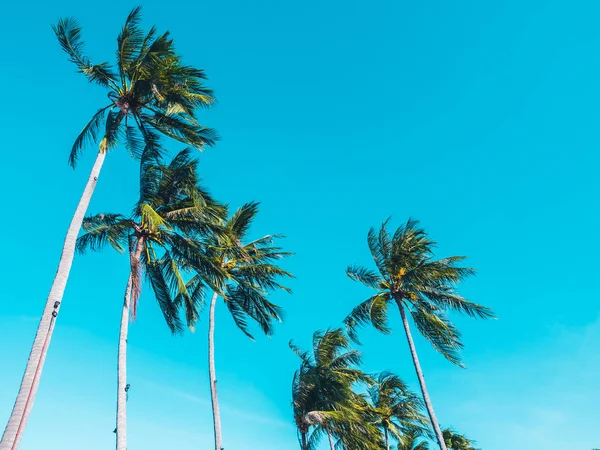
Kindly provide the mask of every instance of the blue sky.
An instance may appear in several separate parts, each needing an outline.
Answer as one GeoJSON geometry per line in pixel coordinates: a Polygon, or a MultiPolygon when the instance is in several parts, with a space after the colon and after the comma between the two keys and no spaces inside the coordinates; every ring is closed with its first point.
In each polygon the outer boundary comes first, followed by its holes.
{"type": "MultiPolygon", "coordinates": [[[[298,363],[286,344],[292,338],[306,347],[314,330],[336,325],[369,291],[347,280],[343,270],[350,263],[371,264],[365,241],[367,230],[392,215],[396,225],[410,216],[418,218],[439,243],[439,255],[465,254],[480,273],[462,289],[469,298],[494,308],[500,320],[485,323],[456,318],[464,334],[466,371],[451,366],[420,338],[415,339],[440,422],[470,435],[486,450],[543,448],[547,450],[583,449],[600,446],[597,429],[600,367],[600,299],[594,287],[600,250],[597,176],[600,120],[598,3],[589,1],[478,2],[298,1],[145,3],[145,23],[171,30],[188,62],[205,68],[220,103],[202,115],[203,123],[218,129],[223,141],[201,155],[200,174],[215,196],[235,206],[254,199],[263,203],[255,233],[284,233],[286,248],[297,253],[286,265],[295,275],[293,296],[274,296],[287,313],[274,338],[251,342],[235,329],[224,307],[217,310],[217,363],[226,449],[292,450],[298,448],[289,405],[291,376],[298,363]]],[[[99,4],[61,0],[57,2],[13,2],[3,7],[0,23],[6,42],[2,72],[3,173],[0,186],[5,198],[0,344],[4,357],[0,374],[0,421],[3,425],[10,412],[40,314],[56,268],[62,240],[93,159],[94,149],[89,149],[75,172],[66,166],[72,140],[106,95],[74,72],[56,43],[49,26],[62,16],[75,16],[82,22],[89,53],[96,61],[113,58],[116,33],[134,3],[109,1],[99,4]]],[[[39,393],[21,449],[100,450],[113,445],[116,344],[121,300],[127,277],[127,259],[109,252],[76,257],[39,393]]],[[[206,321],[201,321],[195,334],[172,339],[147,287],[130,338],[129,448],[150,450],[210,448],[211,424],[207,376],[206,321]]],[[[120,148],[108,157],[89,212],[128,212],[136,196],[137,167],[120,148]]],[[[417,387],[405,341],[393,316],[394,335],[384,337],[368,329],[363,333],[365,366],[368,371],[392,370],[417,387]]]]}

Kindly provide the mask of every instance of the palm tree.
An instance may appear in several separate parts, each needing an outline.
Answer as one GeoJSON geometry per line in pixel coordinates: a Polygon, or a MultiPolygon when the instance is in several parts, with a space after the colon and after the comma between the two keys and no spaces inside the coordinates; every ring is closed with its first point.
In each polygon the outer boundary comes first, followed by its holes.
{"type": "Polygon", "coordinates": [[[386,450],[390,450],[390,438],[400,441],[405,434],[417,431],[424,432],[426,425],[426,418],[421,414],[422,403],[408,388],[404,382],[396,375],[388,372],[381,372],[368,390],[378,426],[383,430],[386,450]]]}
{"type": "Polygon", "coordinates": [[[419,430],[412,430],[402,434],[399,440],[398,445],[398,450],[429,450],[429,445],[427,441],[423,440],[423,433],[419,430]]]}
{"type": "Polygon", "coordinates": [[[379,431],[368,418],[370,411],[369,406],[362,396],[356,394],[352,388],[359,382],[370,382],[370,378],[358,368],[361,359],[359,351],[350,349],[349,341],[340,328],[324,332],[318,331],[313,334],[312,352],[302,351],[290,341],[290,347],[301,360],[301,366],[295,373],[292,385],[292,393],[294,417],[302,450],[314,449],[322,437],[328,437],[331,450],[335,447],[334,439],[338,440],[338,446],[347,449],[358,450],[381,449],[382,441],[379,431]]]}
{"type": "Polygon", "coordinates": [[[477,450],[474,446],[475,442],[469,439],[465,436],[457,433],[451,429],[444,429],[442,433],[448,450],[477,450]]]}
{"type": "MultiPolygon", "coordinates": [[[[208,351],[209,359],[209,374],[214,426],[215,450],[222,450],[221,423],[216,381],[214,335],[215,325],[215,310],[218,297],[222,297],[237,327],[251,339],[254,339],[248,328],[248,319],[256,322],[268,337],[273,333],[273,322],[281,320],[280,307],[266,299],[268,293],[275,290],[291,291],[276,280],[281,277],[293,277],[290,273],[279,267],[275,262],[291,254],[272,244],[279,235],[267,235],[252,241],[246,242],[252,223],[258,212],[258,203],[248,203],[239,208],[224,225],[224,233],[210,235],[205,256],[223,271],[223,276],[212,281],[210,286],[213,290],[209,313],[208,351]]],[[[188,289],[194,289],[206,282],[204,275],[200,274],[189,280],[188,289]]]]}
{"type": "Polygon", "coordinates": [[[188,326],[193,326],[196,320],[198,307],[203,297],[203,285],[197,285],[193,291],[188,291],[183,280],[182,270],[190,266],[217,277],[221,268],[212,265],[212,260],[206,259],[198,248],[198,242],[187,236],[207,233],[218,227],[213,224],[221,220],[222,210],[199,186],[196,174],[197,161],[190,158],[190,149],[181,152],[166,166],[151,158],[142,158],[140,185],[140,197],[130,218],[117,214],[98,214],[84,219],[83,226],[85,233],[78,238],[77,249],[82,252],[89,248],[95,251],[101,250],[109,244],[120,253],[128,247],[130,260],[130,272],[127,283],[121,317],[118,352],[118,370],[116,446],[117,450],[126,450],[126,400],[127,388],[126,365],[128,329],[129,318],[135,319],[138,300],[141,292],[141,275],[143,271],[147,274],[160,308],[171,331],[176,334],[184,328],[177,312],[181,306],[185,309],[188,326]]]}
{"type": "Polygon", "coordinates": [[[78,70],[91,82],[98,84],[108,91],[108,103],[100,108],[85,126],[73,144],[68,162],[74,167],[78,157],[86,143],[96,142],[100,136],[98,153],[84,190],[67,231],[58,267],[37,331],[14,407],[0,443],[0,449],[13,450],[17,448],[31,410],[73,260],[77,236],[97,182],[107,151],[117,146],[119,140],[124,140],[127,148],[132,155],[137,156],[148,146],[159,149],[159,136],[164,135],[198,148],[213,144],[216,138],[213,131],[198,124],[195,112],[196,107],[209,106],[213,101],[212,92],[203,86],[204,71],[183,64],[176,52],[168,32],[160,35],[153,26],[146,35],[139,27],[140,7],[131,11],[117,40],[117,71],[107,63],[94,64],[83,52],[84,45],[81,39],[81,29],[75,19],[62,19],[53,28],[61,46],[78,70]]]}
{"type": "Polygon", "coordinates": [[[356,328],[369,322],[380,332],[389,333],[387,322],[388,305],[394,302],[398,307],[428,414],[438,443],[442,450],[447,450],[427,389],[411,333],[406,311],[410,314],[417,329],[430,343],[452,363],[462,366],[458,352],[462,347],[459,331],[455,328],[445,314],[449,309],[480,318],[494,318],[490,309],[468,301],[456,291],[455,286],[465,278],[475,273],[474,269],[458,266],[466,257],[456,256],[435,260],[433,252],[434,243],[416,221],[409,219],[406,224],[399,227],[391,237],[387,229],[388,221],[384,222],[378,233],[374,228],[369,231],[367,241],[378,272],[359,266],[349,266],[346,273],[350,278],[376,290],[376,294],[357,306],[344,321],[352,337],[356,340],[356,328]]]}

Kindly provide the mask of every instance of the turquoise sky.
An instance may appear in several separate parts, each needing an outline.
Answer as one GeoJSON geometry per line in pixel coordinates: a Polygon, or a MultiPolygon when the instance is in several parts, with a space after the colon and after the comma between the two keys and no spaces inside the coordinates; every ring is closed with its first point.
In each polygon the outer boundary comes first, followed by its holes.
{"type": "MultiPolygon", "coordinates": [[[[599,446],[600,310],[597,290],[600,216],[598,209],[600,35],[598,2],[520,1],[488,2],[325,1],[255,1],[146,2],[144,24],[171,30],[188,62],[205,68],[220,102],[201,116],[205,124],[218,129],[223,141],[201,156],[201,176],[216,197],[235,206],[254,199],[262,203],[255,234],[284,233],[286,248],[297,253],[286,266],[296,274],[293,296],[276,295],[287,316],[274,338],[251,342],[235,328],[224,307],[217,310],[217,364],[226,450],[292,450],[298,448],[290,409],[290,383],[298,362],[286,345],[290,338],[307,347],[313,331],[336,325],[369,291],[345,278],[344,269],[351,262],[371,265],[365,241],[367,230],[391,215],[396,225],[410,216],[418,218],[440,244],[439,255],[464,254],[480,274],[463,286],[466,296],[494,308],[500,320],[488,323],[456,319],[464,334],[466,371],[453,367],[418,337],[416,342],[441,424],[465,432],[485,450],[587,450],[599,446]]],[[[82,22],[90,56],[96,61],[113,58],[116,34],[133,3],[113,0],[97,3],[58,0],[54,2],[9,2],[0,16],[5,45],[0,80],[2,87],[2,173],[0,187],[5,199],[0,320],[0,424],[3,428],[14,400],[38,320],[56,268],[62,240],[96,152],[90,147],[75,172],[67,166],[67,154],[77,133],[106,97],[103,91],[74,72],[49,29],[60,16],[75,16],[82,22]]],[[[118,321],[127,275],[127,259],[109,252],[76,257],[39,393],[21,450],[105,450],[113,445],[118,321]]],[[[130,337],[129,449],[210,449],[212,436],[207,375],[206,323],[203,319],[194,335],[171,338],[147,286],[130,337]]],[[[121,148],[109,155],[89,212],[128,212],[136,196],[137,167],[121,148]]],[[[366,371],[393,370],[417,388],[405,340],[394,316],[395,333],[385,337],[368,330],[363,333],[366,371]]]]}

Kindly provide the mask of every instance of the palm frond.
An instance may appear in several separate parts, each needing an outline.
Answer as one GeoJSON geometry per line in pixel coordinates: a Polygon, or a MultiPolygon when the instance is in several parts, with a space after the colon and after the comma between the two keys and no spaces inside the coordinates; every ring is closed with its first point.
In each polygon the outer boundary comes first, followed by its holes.
{"type": "Polygon", "coordinates": [[[97,215],[85,217],[82,224],[83,230],[86,232],[77,239],[76,248],[78,252],[83,253],[89,248],[93,251],[99,251],[104,249],[108,243],[117,251],[121,253],[127,248],[128,235],[132,232],[132,222],[119,214],[97,214],[97,215]]]}
{"type": "Polygon", "coordinates": [[[143,31],[138,27],[141,19],[141,7],[137,6],[130,12],[120,33],[117,39],[117,61],[121,78],[121,83],[125,86],[125,76],[129,73],[131,65],[139,55],[144,41],[144,36],[143,31]]]}
{"type": "Polygon", "coordinates": [[[105,123],[105,133],[103,138],[100,143],[99,148],[100,151],[105,152],[117,146],[119,137],[121,130],[121,123],[125,115],[120,111],[115,111],[111,110],[108,114],[105,123]]]}
{"type": "Polygon", "coordinates": [[[375,272],[360,266],[352,265],[354,266],[350,266],[346,269],[346,273],[348,277],[363,284],[368,287],[376,289],[381,288],[382,278],[375,272]]]}
{"type": "Polygon", "coordinates": [[[358,337],[357,332],[360,327],[369,324],[373,325],[375,329],[386,334],[390,333],[387,323],[388,305],[391,296],[386,292],[381,292],[371,297],[354,308],[350,314],[343,321],[346,327],[348,334],[354,341],[358,342],[358,337]]]}
{"type": "Polygon", "coordinates": [[[137,160],[141,158],[145,148],[145,143],[143,139],[140,135],[137,127],[132,126],[127,124],[125,127],[125,146],[131,157],[137,160]]]}
{"type": "Polygon", "coordinates": [[[489,308],[469,301],[453,291],[453,289],[447,286],[441,285],[442,286],[432,287],[426,286],[421,289],[421,292],[425,297],[438,306],[442,308],[455,310],[474,318],[491,319],[495,318],[493,311],[489,308]]]}
{"type": "Polygon", "coordinates": [[[460,333],[440,311],[436,311],[431,308],[422,306],[411,311],[412,318],[418,330],[432,345],[435,349],[441,353],[444,357],[457,366],[464,367],[461,360],[458,352],[462,349],[463,345],[460,340],[460,333]]]}
{"type": "Polygon", "coordinates": [[[175,304],[177,308],[184,306],[186,317],[187,325],[190,330],[194,331],[197,320],[205,306],[205,287],[202,278],[196,274],[186,284],[186,290],[188,295],[179,294],[175,299],[175,304]]]}
{"type": "Polygon", "coordinates": [[[83,52],[84,46],[81,36],[81,28],[76,20],[72,18],[59,19],[58,24],[51,26],[62,48],[69,56],[69,60],[75,64],[81,73],[87,77],[89,81],[99,84],[105,87],[114,87],[117,77],[113,72],[110,65],[106,62],[94,65],[83,52]]]}
{"type": "Polygon", "coordinates": [[[96,143],[100,129],[105,119],[105,111],[113,105],[109,105],[99,109],[82,130],[74,142],[69,157],[69,165],[73,168],[75,168],[78,158],[83,148],[86,143],[96,143]]]}
{"type": "MultiPolygon", "coordinates": [[[[177,308],[172,296],[167,282],[161,269],[160,260],[146,261],[146,272],[151,284],[160,309],[171,332],[175,334],[183,331],[183,326],[179,317],[177,308]]],[[[132,309],[132,316],[134,317],[132,309]]]]}

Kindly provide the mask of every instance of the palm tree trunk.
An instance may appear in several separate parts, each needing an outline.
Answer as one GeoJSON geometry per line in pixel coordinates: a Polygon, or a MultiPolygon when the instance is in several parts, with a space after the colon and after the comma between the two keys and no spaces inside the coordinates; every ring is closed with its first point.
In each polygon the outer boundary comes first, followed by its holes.
{"type": "Polygon", "coordinates": [[[385,444],[386,450],[390,450],[389,441],[388,430],[386,426],[384,429],[385,444]]]}
{"type": "Polygon", "coordinates": [[[130,264],[131,268],[125,293],[120,325],[117,372],[117,406],[116,429],[116,450],[127,450],[126,418],[127,388],[127,353],[128,331],[132,293],[132,289],[136,289],[136,293],[135,299],[139,293],[139,278],[140,258],[144,243],[144,238],[140,237],[137,242],[134,254],[130,245],[130,264]],[[138,271],[138,277],[135,278],[136,282],[134,284],[134,271],[138,271]]]}
{"type": "Polygon", "coordinates": [[[397,300],[397,305],[398,305],[411,354],[419,382],[426,408],[440,448],[442,450],[447,450],[440,427],[439,426],[427,389],[424,377],[418,358],[416,350],[404,308],[401,300],[397,300]]]}
{"type": "Polygon", "coordinates": [[[335,450],[335,447],[332,436],[329,430],[327,431],[330,447],[331,450],[335,450]]]}
{"type": "Polygon", "coordinates": [[[38,387],[41,374],[59,310],[72,264],[77,237],[97,182],[106,154],[105,152],[99,152],[76,210],[69,227],[64,242],[60,261],[37,331],[20,387],[19,392],[10,417],[0,442],[0,450],[13,450],[17,448],[32,408],[38,387]]]}
{"type": "Polygon", "coordinates": [[[132,276],[130,272],[125,293],[120,325],[118,352],[117,377],[118,386],[117,387],[117,406],[116,429],[116,450],[126,450],[126,411],[127,393],[126,389],[127,383],[127,343],[130,305],[132,282],[132,276]]]}
{"type": "Polygon", "coordinates": [[[302,450],[307,450],[308,448],[307,446],[306,433],[302,432],[301,434],[302,438],[302,450]]]}
{"type": "Polygon", "coordinates": [[[209,355],[209,374],[211,395],[214,426],[215,450],[222,450],[221,423],[217,391],[214,354],[214,319],[216,303],[218,296],[216,292],[212,296],[209,314],[209,335],[208,337],[209,347],[208,351],[209,355]]]}

